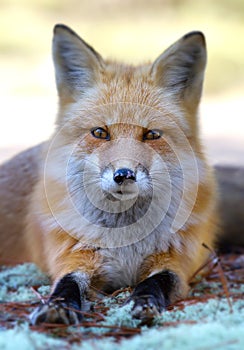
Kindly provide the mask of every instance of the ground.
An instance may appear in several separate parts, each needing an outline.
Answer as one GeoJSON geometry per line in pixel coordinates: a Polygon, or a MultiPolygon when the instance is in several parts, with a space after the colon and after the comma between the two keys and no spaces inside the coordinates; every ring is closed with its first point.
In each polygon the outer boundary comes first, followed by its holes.
{"type": "Polygon", "coordinates": [[[45,300],[50,292],[49,279],[32,264],[26,264],[10,267],[3,267],[0,272],[0,349],[10,350],[53,349],[89,350],[93,349],[116,350],[124,350],[129,348],[133,350],[166,349],[208,350],[212,349],[231,350],[241,350],[244,346],[244,336],[243,332],[244,320],[243,280],[244,262],[244,252],[241,248],[219,256],[213,255],[204,271],[193,278],[189,297],[173,305],[159,317],[146,325],[141,325],[139,320],[131,319],[130,312],[131,305],[122,306],[131,291],[127,289],[118,291],[112,295],[104,296],[93,305],[93,311],[85,312],[83,322],[75,327],[45,324],[38,326],[30,326],[28,316],[41,300],[45,300]]]}

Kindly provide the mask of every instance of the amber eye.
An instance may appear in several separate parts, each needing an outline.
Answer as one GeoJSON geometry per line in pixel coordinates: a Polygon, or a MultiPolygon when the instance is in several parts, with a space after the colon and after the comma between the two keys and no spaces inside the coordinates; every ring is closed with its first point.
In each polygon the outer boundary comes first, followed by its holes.
{"type": "Polygon", "coordinates": [[[144,140],[155,140],[161,138],[161,137],[163,133],[161,130],[150,130],[146,132],[143,137],[144,140]]]}
{"type": "Polygon", "coordinates": [[[91,130],[91,134],[96,138],[108,140],[110,139],[110,136],[108,132],[104,129],[100,127],[96,127],[91,130]]]}

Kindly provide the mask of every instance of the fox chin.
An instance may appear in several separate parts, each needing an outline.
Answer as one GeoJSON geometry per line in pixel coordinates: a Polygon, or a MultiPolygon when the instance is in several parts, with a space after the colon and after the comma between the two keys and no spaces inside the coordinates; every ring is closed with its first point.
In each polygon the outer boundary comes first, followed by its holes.
{"type": "MultiPolygon", "coordinates": [[[[80,322],[86,299],[93,300],[96,296],[95,290],[110,292],[130,285],[134,289],[127,302],[133,302],[132,316],[145,321],[163,312],[169,304],[186,297],[191,276],[203,265],[209,254],[203,245],[213,247],[215,242],[218,222],[215,176],[205,156],[199,134],[198,119],[198,108],[201,96],[206,62],[206,47],[204,35],[200,32],[188,33],[162,53],[153,63],[134,66],[106,60],[67,26],[59,24],[54,27],[53,54],[59,105],[55,131],[49,140],[43,143],[29,164],[33,180],[28,182],[29,190],[26,197],[21,229],[15,245],[16,255],[18,250],[18,241],[24,247],[25,259],[36,263],[51,276],[53,283],[52,292],[48,301],[36,309],[31,316],[31,323],[38,324],[43,322],[73,324],[80,322]]],[[[6,245],[16,241],[13,235],[0,249],[4,251],[12,249],[6,245]]]]}

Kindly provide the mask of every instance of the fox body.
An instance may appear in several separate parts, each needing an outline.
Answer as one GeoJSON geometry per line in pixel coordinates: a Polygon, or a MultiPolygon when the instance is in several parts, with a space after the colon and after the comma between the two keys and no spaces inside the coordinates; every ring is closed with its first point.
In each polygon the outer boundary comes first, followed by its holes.
{"type": "Polygon", "coordinates": [[[23,239],[28,259],[35,262],[51,275],[53,282],[53,290],[49,301],[32,314],[32,323],[49,322],[75,323],[79,321],[85,298],[93,298],[98,290],[108,292],[131,285],[135,289],[129,299],[134,302],[133,315],[144,319],[152,317],[163,310],[169,304],[186,296],[189,279],[207,258],[208,252],[201,243],[212,248],[216,233],[216,206],[215,183],[212,171],[205,158],[199,138],[197,114],[202,88],[206,57],[205,39],[200,32],[189,33],[166,50],[154,63],[134,67],[105,60],[70,29],[62,25],[57,25],[54,30],[53,49],[59,104],[56,130],[50,140],[43,145],[37,179],[30,194],[23,239]]]}

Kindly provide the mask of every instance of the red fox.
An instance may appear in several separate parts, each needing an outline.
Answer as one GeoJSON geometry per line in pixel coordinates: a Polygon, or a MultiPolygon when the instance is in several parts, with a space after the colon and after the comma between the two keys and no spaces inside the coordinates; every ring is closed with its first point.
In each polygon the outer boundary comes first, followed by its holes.
{"type": "Polygon", "coordinates": [[[32,324],[47,322],[71,324],[80,322],[85,300],[95,298],[97,290],[108,292],[131,285],[134,289],[127,302],[133,302],[132,315],[142,321],[160,314],[169,304],[187,296],[189,279],[207,258],[208,252],[202,244],[213,247],[216,235],[217,210],[216,187],[213,173],[205,157],[199,137],[198,118],[198,108],[201,95],[206,61],[206,48],[204,35],[200,32],[189,32],[159,56],[154,63],[137,66],[127,65],[105,60],[90,46],[68,27],[59,24],[54,27],[53,54],[59,103],[59,108],[55,132],[49,141],[43,144],[38,163],[37,177],[30,188],[27,211],[21,243],[28,259],[36,263],[51,276],[53,283],[50,299],[35,310],[31,317],[32,324]]]}

